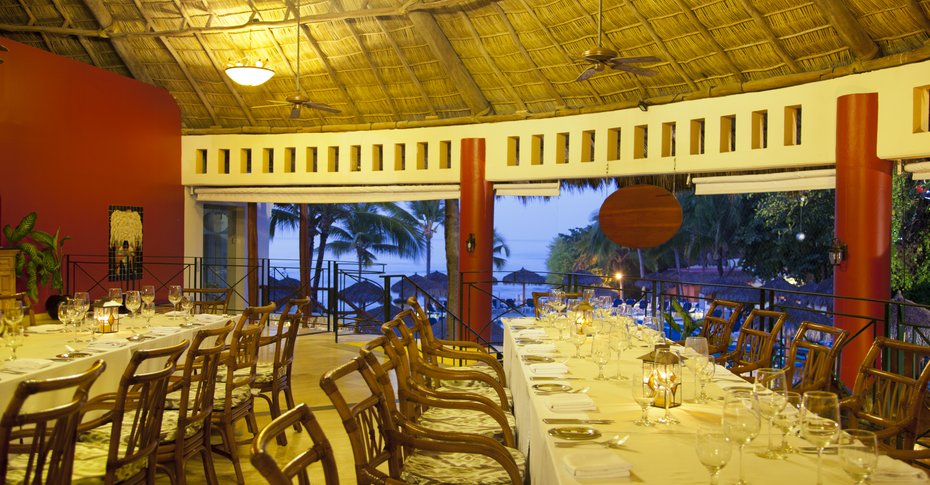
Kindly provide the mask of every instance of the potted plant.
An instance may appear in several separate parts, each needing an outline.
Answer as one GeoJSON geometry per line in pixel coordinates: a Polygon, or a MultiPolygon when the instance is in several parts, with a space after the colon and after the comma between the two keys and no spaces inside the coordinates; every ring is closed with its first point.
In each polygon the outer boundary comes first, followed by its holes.
{"type": "MultiPolygon", "coordinates": [[[[38,288],[39,284],[48,286],[60,292],[64,286],[61,270],[62,260],[62,254],[61,249],[68,236],[60,237],[60,228],[56,229],[54,234],[35,229],[37,215],[34,211],[24,217],[15,228],[7,224],[2,230],[7,242],[7,247],[16,248],[19,252],[16,257],[15,268],[19,278],[24,282],[27,295],[35,302],[38,297],[38,288]]],[[[57,318],[57,303],[61,295],[52,295],[46,303],[46,308],[52,318],[57,318]]]]}

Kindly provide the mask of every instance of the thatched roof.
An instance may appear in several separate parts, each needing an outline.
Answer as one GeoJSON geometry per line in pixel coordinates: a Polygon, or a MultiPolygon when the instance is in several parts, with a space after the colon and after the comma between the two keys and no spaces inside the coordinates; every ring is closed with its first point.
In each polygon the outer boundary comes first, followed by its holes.
{"type": "MultiPolygon", "coordinates": [[[[642,100],[651,104],[797,84],[853,72],[923,60],[929,57],[930,3],[917,1],[817,0],[808,3],[767,0],[696,1],[692,0],[633,0],[605,3],[603,12],[604,46],[624,56],[656,56],[661,60],[642,65],[658,72],[653,78],[608,70],[579,83],[574,80],[587,66],[577,60],[583,51],[597,46],[597,0],[382,0],[358,1],[302,0],[298,27],[294,0],[169,2],[149,0],[78,0],[70,2],[6,2],[0,6],[0,35],[167,89],[179,103],[186,133],[365,129],[541,117],[634,106],[642,100]],[[260,88],[234,85],[223,73],[227,63],[247,56],[266,59],[277,75],[260,88]],[[298,44],[300,48],[301,92],[313,101],[339,108],[339,115],[305,110],[300,119],[290,120],[287,108],[253,108],[294,94],[298,44]]],[[[10,61],[1,68],[16,70],[10,61]]]]}

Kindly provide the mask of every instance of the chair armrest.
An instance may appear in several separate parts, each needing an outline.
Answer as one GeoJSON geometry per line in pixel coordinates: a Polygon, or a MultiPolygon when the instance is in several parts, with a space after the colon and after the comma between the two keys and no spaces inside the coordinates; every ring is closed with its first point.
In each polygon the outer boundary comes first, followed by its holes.
{"type": "Polygon", "coordinates": [[[415,388],[411,388],[398,391],[409,400],[426,406],[449,409],[457,409],[478,411],[488,415],[498,423],[504,438],[504,445],[511,447],[515,447],[515,438],[512,430],[502,409],[481,396],[473,396],[484,399],[485,402],[480,400],[462,399],[458,397],[454,397],[451,399],[436,399],[424,393],[422,394],[415,388]]]}
{"type": "Polygon", "coordinates": [[[479,381],[494,389],[498,395],[500,402],[500,406],[504,409],[510,409],[510,405],[503,387],[499,382],[492,377],[484,373],[477,371],[459,370],[457,371],[446,368],[442,368],[429,364],[420,362],[414,372],[418,372],[431,379],[446,380],[456,380],[479,381]]]}
{"type": "Polygon", "coordinates": [[[494,369],[499,381],[502,385],[506,386],[506,377],[502,366],[498,360],[489,354],[483,353],[445,349],[433,349],[427,350],[423,349],[425,353],[429,353],[444,358],[482,362],[494,369]]]}

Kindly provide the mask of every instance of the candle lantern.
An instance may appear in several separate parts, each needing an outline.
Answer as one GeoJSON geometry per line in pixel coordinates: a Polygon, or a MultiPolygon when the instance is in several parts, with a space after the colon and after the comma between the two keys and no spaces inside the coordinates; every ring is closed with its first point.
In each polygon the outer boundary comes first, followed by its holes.
{"type": "Polygon", "coordinates": [[[594,318],[594,307],[587,301],[580,301],[575,307],[576,323],[582,324],[586,326],[592,325],[594,318]]]}
{"type": "Polygon", "coordinates": [[[680,406],[682,402],[682,364],[683,358],[678,353],[671,351],[668,345],[657,345],[653,351],[648,354],[641,356],[643,372],[643,376],[651,376],[648,385],[657,391],[654,406],[666,409],[665,417],[659,419],[659,422],[666,422],[671,423],[678,422],[667,412],[670,408],[680,406]]]}
{"type": "Polygon", "coordinates": [[[97,327],[96,329],[98,333],[113,333],[119,331],[119,321],[120,315],[119,311],[121,304],[110,300],[95,302],[94,309],[94,323],[97,327]]]}

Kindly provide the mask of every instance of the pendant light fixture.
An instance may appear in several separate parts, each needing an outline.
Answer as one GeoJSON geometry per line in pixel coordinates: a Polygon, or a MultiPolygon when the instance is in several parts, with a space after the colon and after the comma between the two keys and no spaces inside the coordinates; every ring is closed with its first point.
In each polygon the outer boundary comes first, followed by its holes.
{"type": "MultiPolygon", "coordinates": [[[[236,83],[240,85],[249,86],[258,86],[266,82],[274,75],[274,71],[266,67],[267,59],[264,61],[258,59],[253,62],[248,55],[235,62],[230,62],[225,70],[226,75],[236,83]]],[[[249,51],[252,51],[252,31],[250,28],[249,33],[249,51]]],[[[257,22],[257,19],[252,20],[257,22]]]]}

